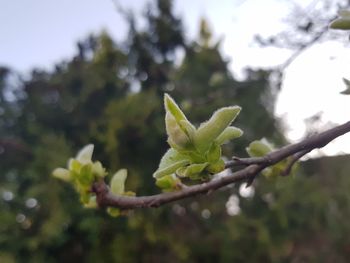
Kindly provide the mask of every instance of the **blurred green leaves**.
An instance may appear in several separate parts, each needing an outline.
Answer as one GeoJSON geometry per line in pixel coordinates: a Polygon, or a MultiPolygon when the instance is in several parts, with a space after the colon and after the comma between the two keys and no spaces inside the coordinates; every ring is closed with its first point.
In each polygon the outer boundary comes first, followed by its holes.
{"type": "MultiPolygon", "coordinates": [[[[96,197],[93,191],[92,192],[93,183],[103,179],[107,174],[106,170],[99,161],[92,162],[92,158],[94,145],[90,144],[80,150],[75,158],[68,159],[68,169],[62,168],[56,168],[52,173],[53,176],[64,181],[72,184],[80,196],[80,200],[83,204],[85,208],[97,208],[96,197]]],[[[110,191],[116,195],[121,195],[134,196],[136,193],[129,191],[125,192],[125,183],[127,176],[127,169],[119,169],[112,177],[110,181],[110,191]]],[[[108,208],[107,212],[114,217],[120,215],[121,211],[117,208],[108,208]]]]}
{"type": "Polygon", "coordinates": [[[52,172],[53,176],[64,181],[72,183],[75,188],[80,195],[80,200],[84,205],[85,207],[90,208],[96,207],[96,202],[95,197],[91,190],[93,184],[98,178],[102,178],[106,176],[106,172],[102,165],[99,161],[92,162],[92,156],[94,147],[91,143],[80,150],[75,158],[71,158],[68,162],[68,168],[57,168],[52,172]]]}

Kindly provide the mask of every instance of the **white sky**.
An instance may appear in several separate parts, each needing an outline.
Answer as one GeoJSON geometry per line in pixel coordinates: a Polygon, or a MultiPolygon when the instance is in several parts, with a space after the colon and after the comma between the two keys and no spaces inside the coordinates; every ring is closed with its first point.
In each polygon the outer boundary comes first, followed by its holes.
{"type": "MultiPolygon", "coordinates": [[[[75,53],[75,43],[90,33],[106,29],[118,40],[123,40],[127,32],[126,24],[116,11],[112,0],[62,0],[58,1],[48,0],[0,0],[0,64],[25,72],[34,67],[41,67],[50,68],[53,64],[70,57],[75,53]]],[[[217,39],[224,38],[222,49],[224,56],[231,60],[230,67],[237,76],[241,75],[242,67],[269,67],[283,63],[290,53],[284,50],[268,49],[262,49],[252,45],[253,36],[258,33],[264,36],[272,35],[283,30],[285,25],[280,21],[290,13],[290,1],[276,0],[190,0],[175,0],[176,13],[183,17],[188,38],[193,38],[197,35],[200,18],[204,16],[210,23],[217,39]]],[[[283,87],[276,108],[276,114],[284,119],[289,127],[288,135],[291,140],[299,140],[303,135],[305,127],[304,119],[322,111],[322,123],[334,122],[339,123],[345,122],[350,114],[350,97],[339,95],[339,92],[345,88],[341,81],[342,77],[350,77],[350,72],[347,71],[350,59],[350,54],[340,42],[329,42],[316,46],[306,51],[291,64],[287,70],[283,87]]],[[[326,154],[350,153],[350,135],[341,137],[325,149],[326,154]]],[[[145,0],[118,0],[121,6],[135,10],[140,14],[144,11],[145,0]]],[[[310,1],[301,1],[295,1],[306,5],[310,1]]]]}

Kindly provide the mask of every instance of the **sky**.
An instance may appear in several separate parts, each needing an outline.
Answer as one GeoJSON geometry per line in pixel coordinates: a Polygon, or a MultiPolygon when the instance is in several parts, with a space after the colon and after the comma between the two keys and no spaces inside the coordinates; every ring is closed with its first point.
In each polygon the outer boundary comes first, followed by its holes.
{"type": "MultiPolygon", "coordinates": [[[[99,0],[62,0],[58,1],[48,0],[0,0],[0,65],[5,65],[24,73],[34,67],[51,68],[54,64],[71,57],[76,51],[75,43],[90,34],[106,30],[119,42],[125,38],[128,28],[121,15],[117,12],[115,3],[124,8],[133,10],[141,16],[145,9],[146,0],[99,0]]],[[[221,51],[230,62],[230,68],[238,78],[243,76],[243,69],[247,67],[258,68],[264,67],[269,68],[283,63],[291,53],[287,50],[263,49],[253,44],[254,35],[270,36],[284,30],[287,26],[282,22],[291,12],[291,2],[306,6],[317,1],[257,0],[175,0],[175,11],[183,19],[188,39],[192,39],[197,36],[200,18],[204,17],[208,20],[216,39],[222,39],[221,51]]],[[[350,77],[347,71],[350,55],[344,42],[329,41],[312,47],[304,52],[287,68],[281,92],[276,105],[276,115],[284,120],[288,137],[293,142],[301,139],[305,131],[305,119],[321,112],[320,128],[325,127],[330,123],[344,123],[350,115],[349,96],[343,96],[338,93],[345,88],[342,82],[343,77],[350,77]]],[[[330,155],[341,153],[350,153],[350,135],[341,137],[321,151],[325,154],[330,155]]],[[[348,36],[344,33],[343,38],[348,36]]]]}

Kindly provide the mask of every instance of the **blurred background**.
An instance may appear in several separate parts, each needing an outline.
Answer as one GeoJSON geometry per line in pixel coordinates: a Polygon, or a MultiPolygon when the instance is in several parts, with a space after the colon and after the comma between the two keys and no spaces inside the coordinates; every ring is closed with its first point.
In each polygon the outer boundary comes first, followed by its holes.
{"type": "Polygon", "coordinates": [[[278,147],[346,121],[349,115],[348,98],[338,93],[345,88],[341,79],[347,76],[349,33],[328,31],[328,25],[339,9],[349,7],[350,1],[245,0],[205,1],[164,0],[150,1],[61,1],[56,3],[40,0],[24,1],[0,2],[0,262],[296,262],[347,262],[350,255],[350,192],[349,164],[350,141],[347,135],[324,150],[312,154],[302,162],[295,176],[272,179],[259,178],[249,189],[243,184],[231,185],[210,195],[193,198],[154,209],[134,210],[128,217],[112,218],[103,211],[83,209],[73,188],[49,175],[55,167],[66,165],[66,160],[85,144],[95,144],[94,158],[101,161],[112,173],[121,167],[129,170],[127,188],[142,196],[158,192],[151,176],[167,148],[162,100],[164,91],[170,93],[179,103],[191,121],[197,124],[208,118],[216,108],[239,104],[243,109],[234,125],[244,130],[245,136],[224,147],[225,156],[246,156],[245,147],[253,140],[266,137],[278,147]]]}

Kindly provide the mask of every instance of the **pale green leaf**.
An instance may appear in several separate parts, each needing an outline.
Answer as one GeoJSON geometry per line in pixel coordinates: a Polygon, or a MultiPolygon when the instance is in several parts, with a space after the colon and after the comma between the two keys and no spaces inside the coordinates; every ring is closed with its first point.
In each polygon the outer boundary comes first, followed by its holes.
{"type": "Polygon", "coordinates": [[[179,124],[181,128],[187,135],[190,140],[192,140],[196,131],[196,129],[189,121],[185,120],[181,120],[179,123],[179,124]]]}
{"type": "Polygon", "coordinates": [[[169,148],[165,154],[163,156],[160,161],[158,169],[163,169],[177,162],[185,160],[188,160],[188,158],[186,155],[182,154],[175,150],[171,148],[169,148]]]}
{"type": "Polygon", "coordinates": [[[208,162],[213,163],[218,161],[221,157],[221,147],[217,144],[215,143],[214,142],[208,151],[206,155],[208,162]]]}
{"type": "Polygon", "coordinates": [[[215,142],[219,145],[225,144],[227,142],[231,140],[239,137],[242,136],[243,132],[241,129],[231,126],[229,127],[228,127],[216,138],[215,142]]]}
{"type": "Polygon", "coordinates": [[[212,174],[216,174],[224,170],[225,168],[225,162],[221,159],[220,158],[217,162],[213,163],[210,164],[206,169],[206,170],[212,174]]]}
{"type": "Polygon", "coordinates": [[[190,145],[190,140],[188,136],[185,132],[180,126],[179,124],[171,113],[167,112],[166,115],[165,120],[167,135],[168,133],[170,143],[174,144],[181,149],[185,149],[186,147],[190,145]]]}
{"type": "Polygon", "coordinates": [[[114,174],[110,182],[110,186],[111,192],[118,195],[122,195],[124,193],[125,185],[125,181],[127,177],[127,170],[125,169],[120,169],[114,174]]]}
{"type": "Polygon", "coordinates": [[[241,109],[239,106],[230,106],[232,107],[227,107],[217,110],[207,122],[201,124],[196,133],[194,138],[194,142],[197,149],[202,152],[206,151],[214,140],[230,125],[239,113],[241,109]]]}
{"type": "Polygon", "coordinates": [[[90,145],[87,145],[80,150],[77,155],[76,160],[82,164],[86,164],[91,162],[92,154],[93,154],[94,146],[93,144],[88,144],[90,145]]]}
{"type": "Polygon", "coordinates": [[[53,176],[67,182],[69,182],[71,179],[70,171],[66,169],[62,168],[56,168],[52,173],[53,176]]]}
{"type": "Polygon", "coordinates": [[[78,178],[77,178],[79,182],[80,183],[84,186],[90,186],[92,183],[94,179],[92,172],[92,165],[90,164],[86,164],[81,167],[80,172],[78,175],[78,178]]]}
{"type": "Polygon", "coordinates": [[[160,188],[164,190],[175,190],[180,182],[180,181],[174,174],[170,174],[156,180],[156,185],[160,188]]]}
{"type": "Polygon", "coordinates": [[[171,113],[176,120],[178,122],[182,120],[187,120],[186,116],[185,115],[176,103],[169,95],[165,93],[164,96],[164,104],[166,111],[171,113]]]}
{"type": "Polygon", "coordinates": [[[246,150],[251,157],[260,157],[264,156],[273,150],[272,149],[272,148],[266,141],[262,140],[257,140],[252,142],[251,142],[247,148],[246,149],[246,150]]]}
{"type": "Polygon", "coordinates": [[[82,164],[78,161],[76,159],[70,158],[68,162],[68,169],[71,171],[73,171],[77,173],[80,173],[80,170],[82,166],[82,164]]]}
{"type": "Polygon", "coordinates": [[[102,162],[97,161],[93,163],[92,168],[93,174],[99,177],[103,177],[107,174],[105,168],[104,169],[101,163],[102,162]]]}
{"type": "Polygon", "coordinates": [[[153,175],[154,178],[160,178],[167,175],[172,174],[179,168],[185,166],[189,164],[191,162],[188,160],[183,160],[174,163],[162,169],[158,169],[153,175]]]}
{"type": "Polygon", "coordinates": [[[176,170],[176,174],[180,177],[191,177],[191,176],[199,174],[203,172],[204,170],[209,164],[207,161],[206,163],[196,164],[192,164],[188,166],[184,167],[180,167],[180,168],[176,170]]]}

